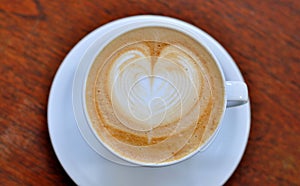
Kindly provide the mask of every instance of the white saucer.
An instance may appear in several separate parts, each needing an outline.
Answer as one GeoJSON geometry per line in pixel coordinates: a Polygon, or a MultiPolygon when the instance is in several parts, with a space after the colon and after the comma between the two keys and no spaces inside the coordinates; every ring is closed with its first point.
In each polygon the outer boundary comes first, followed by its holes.
{"type": "MultiPolygon", "coordinates": [[[[82,137],[77,127],[72,108],[72,84],[75,71],[80,60],[86,49],[97,37],[102,30],[98,29],[88,35],[75,46],[66,57],[60,67],[54,79],[49,96],[48,107],[48,125],[51,141],[56,154],[60,162],[65,170],[77,185],[113,185],[150,186],[154,185],[159,186],[179,186],[183,185],[198,186],[223,185],[230,177],[238,165],[241,159],[247,144],[250,128],[250,104],[248,103],[242,106],[231,108],[226,110],[222,126],[218,135],[213,143],[205,151],[200,153],[185,161],[175,165],[158,168],[136,167],[131,167],[115,164],[101,157],[89,147],[82,137]]],[[[238,68],[230,56],[220,44],[204,32],[202,32],[202,39],[207,42],[211,50],[219,60],[224,71],[226,80],[244,80],[238,68]]]]}

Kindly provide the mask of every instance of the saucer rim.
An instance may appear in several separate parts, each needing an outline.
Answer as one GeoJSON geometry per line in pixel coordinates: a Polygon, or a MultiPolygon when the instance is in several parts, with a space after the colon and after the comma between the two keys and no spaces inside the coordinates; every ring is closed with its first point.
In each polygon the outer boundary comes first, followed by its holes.
{"type": "MultiPolygon", "coordinates": [[[[69,58],[72,58],[72,54],[82,45],[85,43],[83,42],[88,42],[89,38],[95,37],[99,28],[92,32],[87,35],[76,44],[70,51],[64,59],[57,71],[53,80],[50,91],[48,99],[47,116],[48,127],[50,138],[50,140],[56,155],[60,163],[64,169],[65,171],[74,182],[74,183],[78,184],[76,178],[72,177],[71,173],[67,170],[69,169],[64,166],[64,162],[60,159],[61,155],[57,148],[56,147],[54,140],[53,140],[55,137],[52,130],[53,125],[51,125],[51,121],[50,120],[52,104],[55,99],[53,96],[55,89],[55,85],[59,83],[59,74],[63,73],[65,71],[64,67],[65,67],[67,62],[71,63],[70,62],[69,58]]],[[[238,166],[243,156],[246,149],[249,136],[250,133],[251,119],[250,98],[248,104],[247,108],[249,116],[248,120],[250,121],[244,125],[246,125],[245,129],[246,133],[245,137],[246,141],[244,145],[240,150],[242,152],[236,164],[231,172],[225,176],[224,182],[222,184],[226,183],[226,182],[231,176],[234,172],[238,166]]],[[[225,55],[230,58],[231,65],[233,65],[232,69],[234,69],[235,73],[238,73],[238,79],[240,79],[244,81],[242,74],[239,69],[237,65],[225,49],[213,38],[206,33],[204,32],[205,37],[211,41],[215,47],[217,47],[219,51],[219,53],[224,53],[221,55],[225,55]]],[[[83,55],[83,51],[80,52],[82,52],[81,56],[83,55]]],[[[222,62],[220,62],[220,63],[222,67],[222,62]]]]}

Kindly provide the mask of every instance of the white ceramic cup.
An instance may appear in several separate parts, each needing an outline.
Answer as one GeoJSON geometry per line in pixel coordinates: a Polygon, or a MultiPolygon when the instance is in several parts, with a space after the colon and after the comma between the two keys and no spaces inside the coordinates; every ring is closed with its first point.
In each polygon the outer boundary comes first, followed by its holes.
{"type": "Polygon", "coordinates": [[[153,163],[153,164],[137,162],[118,155],[111,149],[98,137],[89,120],[89,119],[85,102],[85,92],[86,82],[90,68],[97,55],[107,44],[120,35],[131,30],[144,27],[153,26],[160,26],[178,30],[190,36],[203,45],[210,53],[213,57],[219,68],[225,87],[224,104],[225,104],[222,115],[223,119],[225,109],[229,107],[241,105],[248,102],[248,92],[246,84],[241,81],[226,81],[223,74],[223,71],[218,60],[208,47],[203,37],[200,37],[204,32],[198,28],[185,22],[172,18],[162,16],[146,15],[136,16],[125,18],[111,22],[97,29],[97,31],[101,33],[98,37],[86,50],[84,56],[80,59],[80,63],[74,77],[72,95],[74,115],[77,122],[77,125],[84,139],[93,150],[106,159],[119,164],[133,166],[162,166],[174,164],[182,161],[192,156],[198,152],[204,151],[213,141],[219,130],[222,122],[222,118],[220,121],[217,128],[212,136],[202,145],[195,151],[180,159],[165,163],[153,163]]]}

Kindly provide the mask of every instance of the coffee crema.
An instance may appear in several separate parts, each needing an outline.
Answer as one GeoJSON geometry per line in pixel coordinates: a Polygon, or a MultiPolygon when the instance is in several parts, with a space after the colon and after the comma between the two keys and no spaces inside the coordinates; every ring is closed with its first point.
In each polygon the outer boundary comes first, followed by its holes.
{"type": "Polygon", "coordinates": [[[86,83],[86,106],[89,120],[96,134],[107,147],[124,158],[136,162],[157,164],[181,159],[196,150],[209,139],[217,128],[224,109],[224,87],[222,77],[216,63],[211,55],[199,42],[179,31],[162,27],[144,27],[127,32],[115,38],[102,49],[94,61],[89,71],[86,83]]]}

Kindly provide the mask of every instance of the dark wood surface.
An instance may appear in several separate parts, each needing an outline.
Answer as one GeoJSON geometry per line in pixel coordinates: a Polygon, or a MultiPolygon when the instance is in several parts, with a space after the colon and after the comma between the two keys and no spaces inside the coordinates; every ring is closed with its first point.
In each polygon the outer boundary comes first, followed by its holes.
{"type": "Polygon", "coordinates": [[[37,0],[0,0],[0,7],[0,181],[0,185],[70,185],[74,184],[64,171],[57,159],[51,145],[47,127],[47,101],[51,84],[54,76],[59,66],[70,49],[83,37],[96,28],[110,21],[123,17],[140,14],[154,14],[165,15],[177,18],[198,26],[218,40],[230,53],[240,68],[249,87],[252,117],[250,137],[246,151],[241,162],[233,175],[226,185],[300,185],[300,90],[300,0],[280,0],[218,1],[176,0],[172,1],[120,0],[93,0],[59,1],[37,0]]]}

